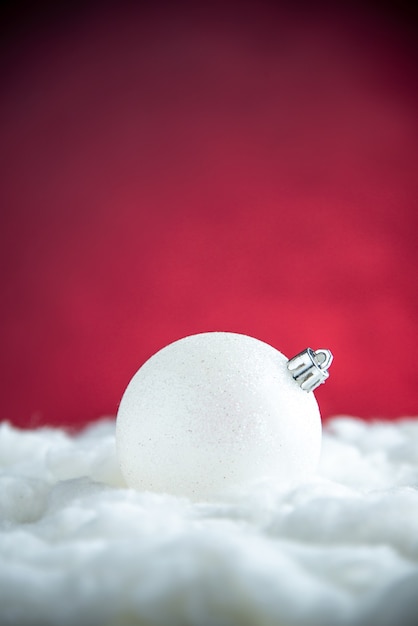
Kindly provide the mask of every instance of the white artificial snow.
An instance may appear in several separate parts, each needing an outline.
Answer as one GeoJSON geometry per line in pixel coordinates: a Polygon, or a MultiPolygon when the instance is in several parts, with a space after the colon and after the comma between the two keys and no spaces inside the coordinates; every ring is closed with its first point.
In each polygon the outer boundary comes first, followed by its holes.
{"type": "Polygon", "coordinates": [[[115,457],[115,422],[106,420],[91,426],[76,437],[54,428],[23,432],[4,423],[0,428],[0,625],[27,625],[106,626],[110,625],[311,626],[415,626],[418,622],[418,420],[367,424],[351,418],[337,418],[325,428],[319,474],[306,483],[286,488],[266,481],[227,500],[196,503],[172,496],[130,490],[124,486],[115,457]]]}

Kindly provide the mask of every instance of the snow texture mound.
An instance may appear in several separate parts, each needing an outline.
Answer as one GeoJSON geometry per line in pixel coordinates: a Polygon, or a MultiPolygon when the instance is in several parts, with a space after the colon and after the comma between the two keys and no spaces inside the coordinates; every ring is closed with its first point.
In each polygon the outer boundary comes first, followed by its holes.
{"type": "Polygon", "coordinates": [[[315,626],[363,625],[368,626],[417,625],[418,617],[418,420],[367,424],[351,418],[335,418],[325,428],[320,473],[305,484],[286,488],[264,483],[226,501],[197,503],[167,495],[135,492],[124,487],[115,458],[114,421],[97,422],[76,437],[54,428],[22,432],[4,423],[0,429],[0,625],[27,625],[106,626],[110,625],[315,626]]]}

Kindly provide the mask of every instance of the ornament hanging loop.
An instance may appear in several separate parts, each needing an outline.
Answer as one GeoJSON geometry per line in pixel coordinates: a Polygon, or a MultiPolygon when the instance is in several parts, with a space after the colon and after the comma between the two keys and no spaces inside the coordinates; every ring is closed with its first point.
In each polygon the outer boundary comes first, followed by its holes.
{"type": "Polygon", "coordinates": [[[332,362],[333,356],[330,350],[324,349],[319,349],[315,351],[309,347],[288,361],[287,366],[293,377],[302,389],[308,392],[312,391],[325,382],[329,375],[328,369],[332,362]]]}

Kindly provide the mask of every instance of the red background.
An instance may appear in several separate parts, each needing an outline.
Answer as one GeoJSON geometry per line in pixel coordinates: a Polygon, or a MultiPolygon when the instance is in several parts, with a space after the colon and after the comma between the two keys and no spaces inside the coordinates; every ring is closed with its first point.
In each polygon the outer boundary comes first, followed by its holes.
{"type": "Polygon", "coordinates": [[[411,415],[417,412],[415,364],[417,297],[415,289],[417,262],[417,92],[415,86],[414,15],[403,5],[340,5],[331,9],[316,5],[258,3],[83,4],[84,8],[33,8],[29,14],[11,8],[3,22],[1,96],[1,206],[0,417],[29,428],[46,423],[77,426],[115,410],[132,373],[155,351],[184,335],[211,330],[230,330],[256,336],[291,356],[307,346],[331,348],[335,356],[329,381],[317,394],[324,417],[343,412],[367,418],[411,415]]]}

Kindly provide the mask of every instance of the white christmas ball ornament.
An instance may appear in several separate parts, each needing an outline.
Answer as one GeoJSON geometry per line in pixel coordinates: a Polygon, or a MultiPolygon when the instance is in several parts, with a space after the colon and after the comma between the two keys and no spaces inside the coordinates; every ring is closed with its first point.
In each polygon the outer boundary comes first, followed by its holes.
{"type": "Polygon", "coordinates": [[[186,337],[167,346],[150,358],[133,377],[123,396],[117,416],[117,451],[122,472],[128,486],[143,490],[163,492],[199,499],[209,498],[268,476],[283,483],[304,480],[316,469],[320,454],[321,436],[320,412],[314,395],[302,389],[283,354],[266,343],[245,335],[223,332],[209,332],[186,337]]]}

